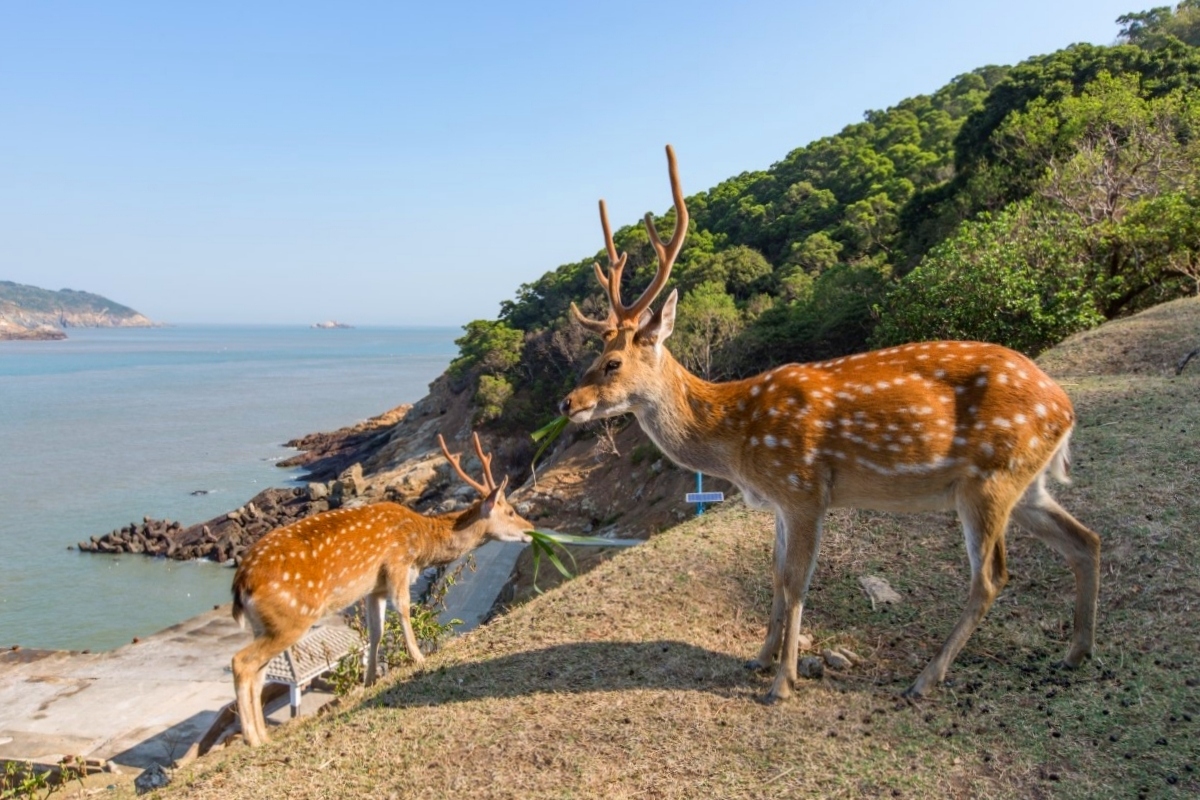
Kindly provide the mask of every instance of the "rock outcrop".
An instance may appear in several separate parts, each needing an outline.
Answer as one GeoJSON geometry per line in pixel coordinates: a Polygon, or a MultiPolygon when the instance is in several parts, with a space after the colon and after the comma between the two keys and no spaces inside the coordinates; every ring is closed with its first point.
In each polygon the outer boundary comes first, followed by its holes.
{"type": "Polygon", "coordinates": [[[34,341],[46,341],[61,340],[67,338],[66,334],[60,329],[49,325],[41,325],[34,327],[29,327],[12,322],[0,317],[0,341],[13,341],[17,340],[34,341]]]}

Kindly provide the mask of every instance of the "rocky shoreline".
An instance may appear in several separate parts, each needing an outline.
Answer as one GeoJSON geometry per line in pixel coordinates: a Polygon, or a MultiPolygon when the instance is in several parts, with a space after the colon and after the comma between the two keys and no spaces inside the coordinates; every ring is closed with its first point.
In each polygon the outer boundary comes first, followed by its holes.
{"type": "Polygon", "coordinates": [[[82,552],[139,554],[182,560],[206,559],[221,563],[236,564],[245,550],[267,532],[316,513],[338,507],[361,494],[365,486],[360,466],[356,464],[341,477],[327,483],[313,482],[306,487],[270,488],[262,491],[244,505],[225,514],[186,528],[176,521],[144,517],[142,523],[134,523],[79,543],[75,547],[82,552]]]}
{"type": "MultiPolygon", "coordinates": [[[[475,498],[474,490],[458,481],[437,446],[437,435],[444,435],[451,449],[462,453],[467,470],[480,468],[468,445],[473,426],[472,392],[455,389],[445,375],[430,384],[430,393],[415,404],[398,406],[380,415],[333,432],[309,434],[286,444],[302,451],[278,463],[281,467],[304,467],[306,486],[266,489],[238,508],[188,528],[175,521],[147,518],[72,546],[87,553],[138,554],[182,560],[204,559],[235,566],[245,549],[271,530],[331,508],[389,500],[402,503],[422,513],[450,511],[464,507],[475,498]]],[[[507,496],[520,513],[541,528],[603,537],[644,539],[695,514],[695,509],[680,502],[694,484],[695,474],[674,468],[631,420],[606,437],[582,427],[570,428],[546,455],[534,480],[527,467],[533,451],[532,440],[524,436],[484,437],[484,448],[494,454],[494,474],[514,478],[507,496]]],[[[527,551],[520,558],[498,603],[519,602],[534,592],[532,555],[527,551]]],[[[576,574],[586,571],[616,550],[605,548],[572,548],[576,574]]],[[[542,570],[537,584],[545,590],[562,580],[556,570],[542,570]]],[[[725,482],[710,478],[705,488],[722,491],[733,489],[725,482]]]]}

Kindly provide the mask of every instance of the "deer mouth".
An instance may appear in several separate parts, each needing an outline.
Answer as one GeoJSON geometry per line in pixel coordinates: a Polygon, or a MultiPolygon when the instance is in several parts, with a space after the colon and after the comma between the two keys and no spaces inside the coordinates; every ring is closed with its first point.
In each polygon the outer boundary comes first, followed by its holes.
{"type": "Polygon", "coordinates": [[[596,403],[589,406],[571,411],[568,417],[571,421],[578,424],[586,422],[592,419],[595,413],[596,407],[596,403]]]}

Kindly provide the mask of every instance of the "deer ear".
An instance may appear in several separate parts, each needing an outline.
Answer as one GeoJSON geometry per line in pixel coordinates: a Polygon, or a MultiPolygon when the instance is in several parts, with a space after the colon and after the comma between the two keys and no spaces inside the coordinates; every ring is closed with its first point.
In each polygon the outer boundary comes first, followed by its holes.
{"type": "Polygon", "coordinates": [[[488,494],[482,501],[480,507],[480,516],[485,519],[491,515],[503,490],[501,487],[488,494]]]}
{"type": "Polygon", "coordinates": [[[646,312],[642,314],[637,335],[637,341],[653,345],[657,348],[671,335],[674,326],[678,299],[678,290],[674,288],[661,308],[655,313],[646,312]]]}

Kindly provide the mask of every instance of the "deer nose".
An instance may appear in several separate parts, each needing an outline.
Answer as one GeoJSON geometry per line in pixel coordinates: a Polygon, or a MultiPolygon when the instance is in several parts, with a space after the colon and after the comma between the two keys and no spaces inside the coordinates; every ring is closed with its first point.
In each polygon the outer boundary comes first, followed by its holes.
{"type": "Polygon", "coordinates": [[[570,416],[571,403],[570,396],[566,397],[560,402],[559,407],[560,414],[564,416],[570,416]]]}

